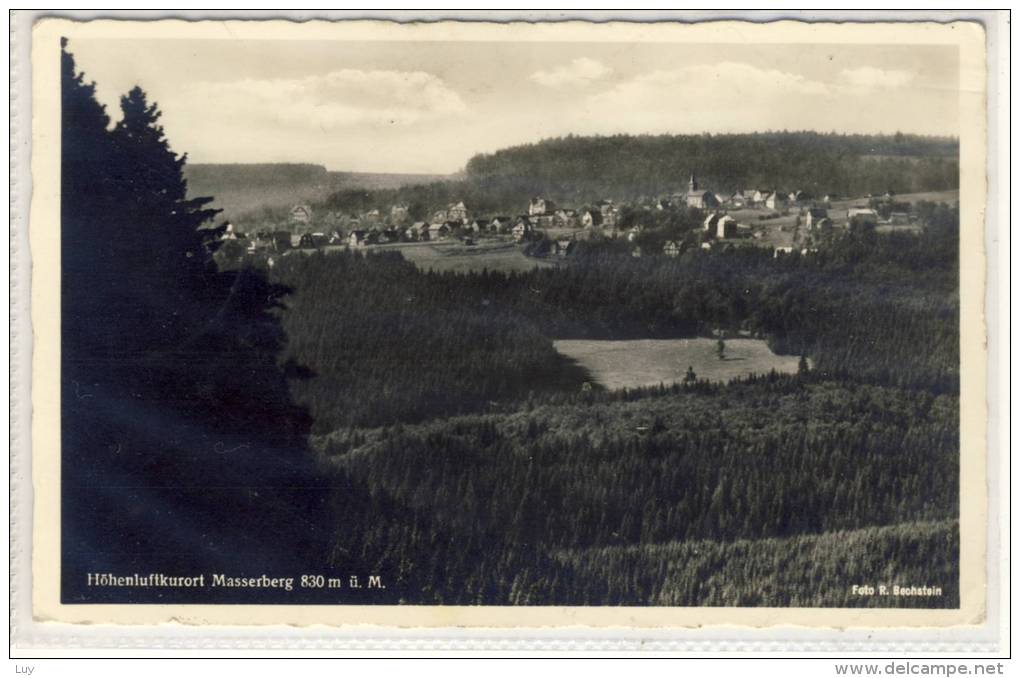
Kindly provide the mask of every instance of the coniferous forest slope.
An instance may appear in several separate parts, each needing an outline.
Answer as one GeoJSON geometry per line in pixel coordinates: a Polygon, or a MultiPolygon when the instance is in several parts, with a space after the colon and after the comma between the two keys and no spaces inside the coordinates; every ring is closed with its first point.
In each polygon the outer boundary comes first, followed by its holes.
{"type": "Polygon", "coordinates": [[[950,394],[958,388],[958,324],[953,242],[947,231],[957,227],[955,211],[944,209],[948,222],[921,235],[853,233],[816,255],[775,259],[768,250],[745,248],[726,253],[694,250],[679,258],[630,256],[595,243],[580,242],[568,265],[522,273],[482,272],[465,274],[422,272],[394,251],[376,254],[336,253],[281,258],[271,273],[275,281],[295,290],[281,319],[289,339],[288,356],[316,376],[293,383],[294,394],[311,409],[318,433],[345,426],[372,426],[418,421],[427,417],[479,411],[542,391],[577,390],[588,378],[554,352],[552,338],[624,339],[708,336],[714,330],[752,333],[765,338],[776,352],[810,358],[819,374],[950,394]]]}
{"type": "Polygon", "coordinates": [[[954,606],[958,604],[958,371],[955,209],[936,207],[920,236],[851,231],[815,255],[778,258],[754,249],[639,258],[584,242],[567,265],[525,273],[426,274],[396,255],[335,254],[283,258],[271,275],[294,290],[282,320],[290,339],[288,356],[317,375],[294,383],[293,392],[315,420],[313,446],[332,467],[405,516],[392,526],[364,534],[345,519],[331,562],[347,563],[351,553],[383,553],[376,566],[399,585],[401,599],[450,603],[696,605],[954,606]],[[612,393],[584,386],[588,377],[553,352],[551,337],[695,337],[719,329],[757,333],[779,351],[809,356],[815,369],[795,376],[763,375],[725,385],[693,384],[612,393]],[[941,597],[877,597],[852,594],[853,583],[942,587],[941,597]],[[406,549],[429,551],[427,571],[406,549]]]}
{"type": "Polygon", "coordinates": [[[906,135],[843,135],[808,132],[771,132],[750,134],[577,137],[558,138],[475,156],[467,163],[467,177],[484,182],[500,179],[532,182],[542,195],[574,192],[582,189],[607,195],[652,196],[678,190],[692,172],[696,172],[702,185],[721,193],[752,188],[776,188],[808,191],[814,194],[860,195],[888,190],[903,193],[956,188],[958,175],[957,140],[906,135]]]}

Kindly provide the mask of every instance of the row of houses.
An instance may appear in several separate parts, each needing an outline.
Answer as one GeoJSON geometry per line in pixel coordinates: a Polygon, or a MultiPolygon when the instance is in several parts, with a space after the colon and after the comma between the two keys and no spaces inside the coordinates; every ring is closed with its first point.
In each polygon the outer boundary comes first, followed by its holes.
{"type": "Polygon", "coordinates": [[[689,179],[686,193],[675,194],[669,199],[660,199],[655,206],[658,210],[664,209],[680,204],[700,209],[714,209],[724,207],[739,209],[759,209],[782,210],[797,206],[813,206],[819,204],[829,204],[836,199],[835,195],[829,194],[819,197],[802,190],[787,192],[774,189],[763,189],[759,188],[739,190],[731,194],[721,194],[706,190],[699,186],[696,176],[693,172],[689,179]]]}

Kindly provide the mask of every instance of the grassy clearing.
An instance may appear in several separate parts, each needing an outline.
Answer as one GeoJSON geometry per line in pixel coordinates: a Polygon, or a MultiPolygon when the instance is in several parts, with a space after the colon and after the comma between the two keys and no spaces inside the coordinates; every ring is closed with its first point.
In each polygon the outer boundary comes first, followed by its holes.
{"type": "Polygon", "coordinates": [[[526,272],[538,267],[553,266],[554,262],[530,258],[525,256],[517,244],[501,240],[483,240],[472,246],[465,245],[457,241],[442,241],[434,243],[406,243],[376,247],[371,249],[398,249],[408,261],[412,262],[421,270],[426,271],[431,270],[439,272],[479,272],[483,270],[507,272],[526,272]]]}
{"type": "MultiPolygon", "coordinates": [[[[421,271],[451,272],[462,273],[487,271],[512,272],[520,273],[557,265],[555,260],[530,258],[524,255],[519,245],[504,240],[485,240],[470,246],[455,240],[433,242],[410,242],[368,246],[357,250],[366,254],[377,252],[398,251],[421,271]]],[[[321,251],[328,253],[342,252],[350,248],[345,245],[324,246],[321,251]]],[[[304,250],[291,250],[291,252],[308,255],[321,250],[308,249],[304,250]]]]}
{"type": "Polygon", "coordinates": [[[763,340],[747,339],[728,339],[725,343],[724,359],[720,359],[717,352],[717,340],[705,338],[686,339],[601,341],[595,340],[554,340],[556,350],[574,360],[589,372],[599,384],[609,389],[632,388],[682,382],[689,366],[693,368],[698,378],[718,382],[723,382],[752,373],[764,374],[774,370],[781,373],[796,373],[799,358],[795,356],[778,356],[771,351],[763,340]]]}

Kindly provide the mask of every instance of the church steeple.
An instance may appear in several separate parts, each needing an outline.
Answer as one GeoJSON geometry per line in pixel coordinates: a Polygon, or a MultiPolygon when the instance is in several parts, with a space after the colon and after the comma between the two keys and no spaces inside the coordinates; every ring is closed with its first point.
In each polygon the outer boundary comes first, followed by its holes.
{"type": "Polygon", "coordinates": [[[692,170],[688,186],[688,193],[692,194],[696,192],[698,188],[697,180],[696,179],[695,174],[692,170]]]}

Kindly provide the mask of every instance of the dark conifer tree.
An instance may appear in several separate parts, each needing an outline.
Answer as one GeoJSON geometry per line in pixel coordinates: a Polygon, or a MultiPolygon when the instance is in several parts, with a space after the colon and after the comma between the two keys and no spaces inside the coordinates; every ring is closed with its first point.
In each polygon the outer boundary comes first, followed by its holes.
{"type": "Polygon", "coordinates": [[[182,171],[186,159],[173,153],[159,124],[160,112],[137,86],[121,100],[122,118],[111,131],[107,116],[66,50],[62,50],[62,83],[63,423],[63,480],[65,596],[73,599],[83,580],[77,567],[151,567],[159,571],[208,565],[266,568],[321,556],[320,535],[329,531],[324,484],[304,444],[310,418],[290,400],[287,375],[278,361],[287,339],[275,313],[289,289],[269,283],[262,273],[249,269],[219,273],[212,257],[223,229],[206,226],[217,211],[206,207],[212,198],[189,199],[182,171]]]}

